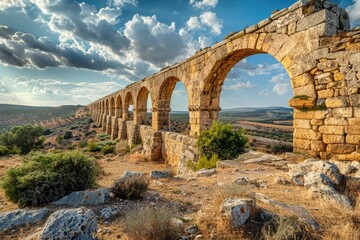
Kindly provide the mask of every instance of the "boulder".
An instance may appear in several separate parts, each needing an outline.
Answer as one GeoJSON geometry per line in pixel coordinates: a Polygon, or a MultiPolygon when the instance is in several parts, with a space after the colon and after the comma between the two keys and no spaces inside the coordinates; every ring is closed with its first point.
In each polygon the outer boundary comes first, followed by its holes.
{"type": "Polygon", "coordinates": [[[47,220],[43,229],[40,234],[39,239],[43,240],[48,239],[82,239],[86,240],[97,239],[96,235],[98,228],[97,221],[94,213],[91,209],[83,208],[69,209],[65,209],[59,210],[53,213],[47,220]]]}
{"type": "Polygon", "coordinates": [[[81,191],[73,192],[70,194],[52,203],[52,204],[57,205],[68,205],[72,206],[89,205],[96,205],[103,204],[109,201],[110,199],[110,192],[108,189],[102,188],[103,189],[99,189],[92,191],[81,191]]]}
{"type": "Polygon", "coordinates": [[[11,228],[34,223],[41,221],[48,213],[50,209],[44,208],[43,209],[26,211],[28,210],[18,210],[10,211],[0,214],[0,232],[11,228]]]}
{"type": "Polygon", "coordinates": [[[233,229],[237,229],[244,225],[249,219],[251,214],[252,209],[256,208],[255,207],[255,201],[252,199],[229,198],[228,198],[223,201],[223,202],[221,206],[221,213],[222,217],[230,221],[231,226],[233,229]]]}
{"type": "Polygon", "coordinates": [[[165,171],[153,170],[155,171],[151,171],[150,174],[150,179],[168,178],[170,178],[172,176],[172,172],[170,171],[165,171]]]}
{"type": "Polygon", "coordinates": [[[310,189],[312,187],[316,188],[325,185],[333,187],[333,183],[330,178],[326,175],[322,173],[316,172],[309,172],[304,178],[304,186],[308,189],[310,189]]]}
{"type": "Polygon", "coordinates": [[[274,179],[274,183],[276,184],[283,185],[289,185],[291,182],[286,179],[285,179],[281,177],[277,177],[274,179]]]}
{"type": "Polygon", "coordinates": [[[216,169],[212,169],[208,170],[207,169],[203,169],[199,171],[196,174],[197,177],[208,177],[214,175],[216,173],[216,169]]]}
{"type": "Polygon", "coordinates": [[[247,185],[251,184],[251,183],[248,177],[240,177],[236,178],[233,182],[234,184],[239,185],[247,185]]]}
{"type": "Polygon", "coordinates": [[[311,171],[325,174],[328,178],[330,178],[333,183],[338,188],[342,180],[342,177],[338,168],[335,164],[327,161],[316,161],[318,162],[314,162],[311,168],[311,171]]]}

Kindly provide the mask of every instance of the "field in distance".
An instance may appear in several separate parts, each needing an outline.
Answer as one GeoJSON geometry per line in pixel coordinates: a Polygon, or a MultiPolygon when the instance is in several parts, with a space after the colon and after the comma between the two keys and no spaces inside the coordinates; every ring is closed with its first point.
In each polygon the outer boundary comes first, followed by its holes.
{"type": "Polygon", "coordinates": [[[56,107],[44,107],[28,106],[18,105],[0,104],[0,133],[10,129],[15,126],[21,125],[32,124],[36,124],[42,121],[47,121],[53,118],[57,118],[59,117],[63,118],[72,116],[83,106],[77,105],[67,105],[56,107]]]}

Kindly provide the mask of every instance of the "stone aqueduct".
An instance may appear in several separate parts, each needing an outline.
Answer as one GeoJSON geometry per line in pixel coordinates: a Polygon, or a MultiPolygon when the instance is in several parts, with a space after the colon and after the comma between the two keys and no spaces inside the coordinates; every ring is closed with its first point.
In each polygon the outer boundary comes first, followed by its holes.
{"type": "Polygon", "coordinates": [[[218,116],[220,109],[220,95],[223,83],[228,73],[237,62],[251,55],[262,53],[269,53],[282,64],[290,77],[293,91],[295,97],[288,102],[294,109],[294,151],[303,152],[325,159],[334,158],[341,160],[360,160],[360,28],[350,30],[349,16],[345,11],[336,5],[323,0],[300,0],[288,8],[275,12],[268,18],[239,32],[229,35],[221,42],[200,51],[184,61],[165,68],[153,75],[132,84],[89,105],[93,117],[98,124],[115,139],[128,139],[129,143],[140,140],[143,144],[145,154],[154,161],[162,159],[182,172],[187,161],[197,159],[196,138],[202,129],[207,129],[218,116]],[[188,106],[191,129],[189,135],[168,132],[170,121],[170,101],[175,85],[179,80],[184,84],[188,97],[188,106]],[[152,101],[152,126],[145,126],[148,93],[152,101]],[[129,112],[129,105],[133,105],[133,117],[129,112]]]}

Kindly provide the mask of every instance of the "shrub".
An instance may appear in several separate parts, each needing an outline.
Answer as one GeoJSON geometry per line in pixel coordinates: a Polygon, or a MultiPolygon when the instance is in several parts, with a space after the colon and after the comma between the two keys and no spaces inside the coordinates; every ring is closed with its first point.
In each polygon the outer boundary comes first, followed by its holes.
{"type": "Polygon", "coordinates": [[[102,154],[107,155],[107,154],[111,154],[115,152],[115,146],[111,146],[108,145],[104,146],[101,150],[102,154]]]}
{"type": "Polygon", "coordinates": [[[8,199],[22,207],[27,206],[37,206],[54,201],[74,191],[78,191],[93,187],[95,183],[95,177],[97,169],[93,160],[91,160],[85,155],[75,151],[70,152],[52,153],[45,154],[35,153],[25,158],[22,165],[8,170],[2,182],[2,186],[8,199]]]}
{"type": "Polygon", "coordinates": [[[225,124],[215,121],[209,130],[202,131],[200,137],[198,141],[198,145],[200,150],[201,155],[202,155],[209,159],[215,154],[222,160],[227,159],[231,159],[237,157],[240,153],[244,151],[244,147],[248,140],[244,135],[244,129],[233,130],[232,124],[225,124]]]}
{"type": "Polygon", "coordinates": [[[193,171],[197,171],[203,169],[211,169],[216,167],[216,163],[220,160],[216,154],[213,154],[211,158],[209,159],[208,160],[205,156],[201,156],[196,164],[192,161],[190,159],[187,163],[187,167],[193,170],[193,171]]]}
{"type": "Polygon", "coordinates": [[[16,148],[12,149],[10,149],[5,146],[1,146],[0,144],[0,157],[3,156],[5,156],[13,154],[18,154],[19,152],[20,151],[16,148]]]}
{"type": "Polygon", "coordinates": [[[97,144],[98,143],[92,142],[88,142],[87,146],[87,150],[91,152],[97,152],[101,151],[102,147],[97,144]]]}
{"type": "Polygon", "coordinates": [[[81,148],[87,147],[88,143],[87,140],[80,140],[78,143],[78,147],[81,148]]]}
{"type": "Polygon", "coordinates": [[[60,136],[60,135],[56,137],[56,141],[59,145],[60,144],[63,142],[64,139],[63,136],[60,136]]]}
{"type": "Polygon", "coordinates": [[[51,134],[51,130],[49,129],[47,129],[44,131],[44,135],[50,135],[51,134]]]}
{"type": "Polygon", "coordinates": [[[130,172],[128,171],[124,173],[124,175],[118,180],[117,180],[111,190],[116,197],[124,199],[136,199],[140,198],[142,193],[148,190],[149,181],[147,177],[142,173],[138,172],[130,172]]]}
{"type": "Polygon", "coordinates": [[[67,131],[67,133],[66,131],[63,137],[63,139],[69,139],[73,137],[71,136],[73,136],[71,131],[67,131]]]}
{"type": "Polygon", "coordinates": [[[282,143],[277,143],[271,146],[271,151],[275,154],[279,154],[287,152],[291,152],[293,151],[293,147],[291,145],[282,143]]]}
{"type": "Polygon", "coordinates": [[[173,223],[172,219],[174,215],[173,211],[169,210],[165,208],[161,208],[155,209],[156,208],[144,207],[146,208],[136,210],[129,213],[126,218],[125,225],[125,230],[127,234],[130,239],[149,240],[179,239],[180,235],[180,229],[173,223]]]}
{"type": "Polygon", "coordinates": [[[44,133],[44,129],[39,126],[35,126],[27,125],[25,126],[18,126],[11,129],[11,131],[5,133],[0,136],[0,145],[7,147],[11,151],[18,149],[20,154],[26,154],[33,150],[41,149],[44,145],[45,140],[44,133]]]}

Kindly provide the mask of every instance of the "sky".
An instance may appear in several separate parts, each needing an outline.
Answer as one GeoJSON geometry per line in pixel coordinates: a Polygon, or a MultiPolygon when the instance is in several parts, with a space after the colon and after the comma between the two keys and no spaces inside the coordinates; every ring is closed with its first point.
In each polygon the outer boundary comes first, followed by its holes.
{"type": "MultiPolygon", "coordinates": [[[[85,105],[158,71],[162,68],[184,60],[194,54],[198,49],[210,46],[220,41],[231,32],[242,30],[270,16],[274,10],[288,7],[297,1],[293,0],[170,0],[88,0],[80,1],[70,0],[0,0],[0,103],[40,106],[52,106],[81,104],[85,105]]],[[[262,54],[243,59],[232,69],[224,83],[220,103],[222,109],[249,106],[286,106],[288,100],[293,96],[288,75],[280,63],[269,55],[262,54]]],[[[352,27],[360,25],[360,0],[334,1],[349,12],[352,27]]],[[[172,110],[186,110],[187,106],[183,104],[187,97],[184,87],[178,82],[172,97],[171,104],[172,110]]]]}

